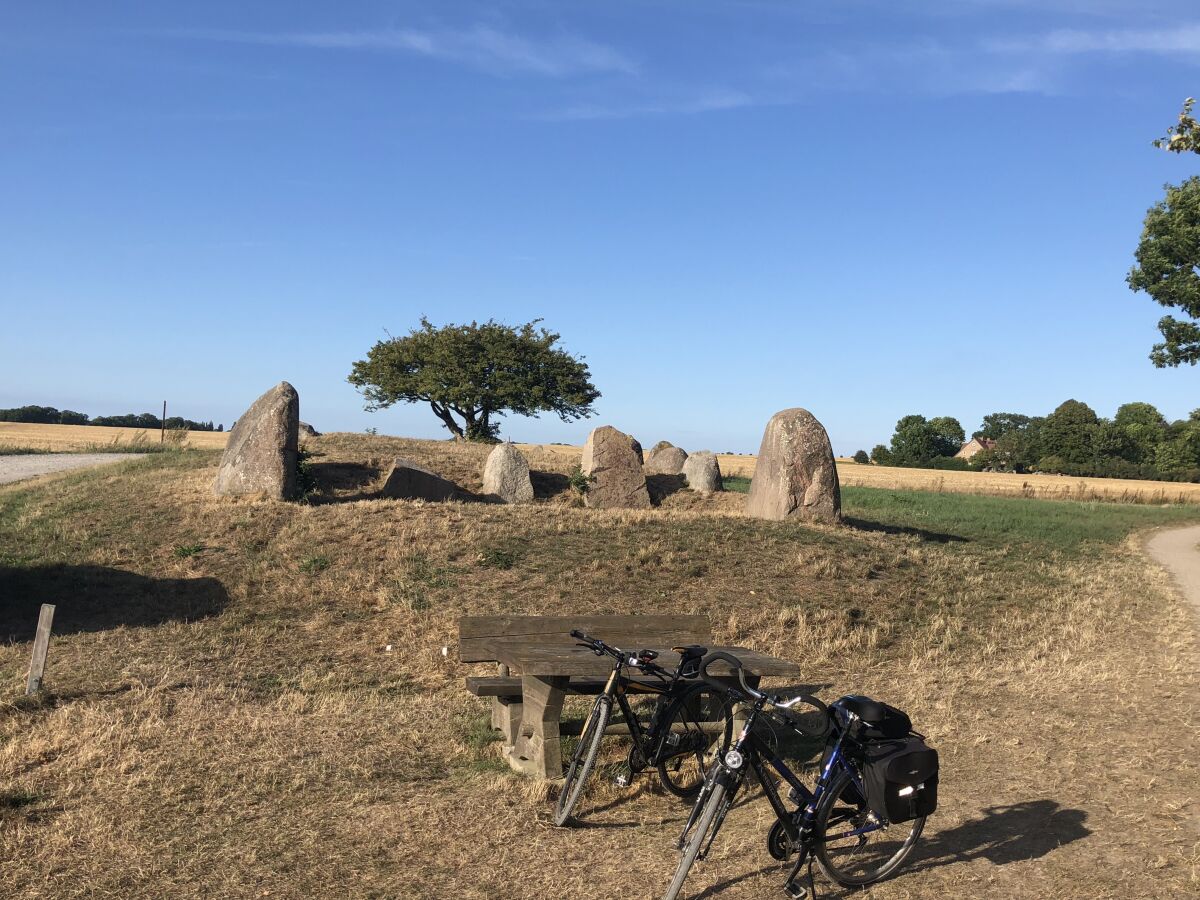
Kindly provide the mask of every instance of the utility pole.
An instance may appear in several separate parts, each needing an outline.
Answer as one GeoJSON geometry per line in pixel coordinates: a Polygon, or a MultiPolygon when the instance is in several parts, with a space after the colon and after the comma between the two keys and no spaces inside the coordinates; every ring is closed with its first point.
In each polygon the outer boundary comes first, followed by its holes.
{"type": "Polygon", "coordinates": [[[167,401],[163,400],[163,410],[161,422],[160,443],[165,443],[165,434],[166,426],[165,426],[167,410],[167,401]]]}

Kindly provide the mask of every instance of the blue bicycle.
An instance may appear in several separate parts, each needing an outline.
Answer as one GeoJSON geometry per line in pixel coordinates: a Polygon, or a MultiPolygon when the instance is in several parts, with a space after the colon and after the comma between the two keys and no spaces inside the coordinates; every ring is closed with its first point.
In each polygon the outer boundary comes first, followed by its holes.
{"type": "Polygon", "coordinates": [[[889,876],[905,862],[921,835],[926,816],[936,808],[937,754],[912,732],[906,714],[866,697],[846,696],[828,706],[806,694],[787,700],[761,692],[747,685],[741,663],[731,654],[716,651],[703,659],[699,675],[713,687],[727,692],[750,709],[738,739],[710,769],[677,845],[683,855],[664,900],[677,900],[694,861],[705,858],[749,772],[755,775],[777,817],[766,839],[769,854],[782,862],[798,855],[784,888],[789,897],[804,898],[810,894],[797,880],[807,862],[812,886],[811,862],[814,858],[829,877],[844,886],[863,886],[889,876]],[[803,736],[826,741],[819,775],[811,792],[753,729],[760,715],[779,722],[803,736]],[[709,676],[708,667],[718,660],[729,665],[739,679],[741,690],[709,676]],[[797,807],[789,810],[768,770],[769,765],[790,788],[788,798],[797,807]],[[815,708],[802,718],[794,708],[802,703],[815,708]],[[814,716],[820,724],[805,721],[814,716]]]}

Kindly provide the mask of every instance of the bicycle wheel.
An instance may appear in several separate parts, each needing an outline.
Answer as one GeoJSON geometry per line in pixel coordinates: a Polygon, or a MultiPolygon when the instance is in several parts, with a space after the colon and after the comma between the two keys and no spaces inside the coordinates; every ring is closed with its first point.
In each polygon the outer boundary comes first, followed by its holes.
{"type": "Polygon", "coordinates": [[[554,818],[554,825],[562,826],[570,817],[594,768],[602,739],[611,713],[612,699],[606,694],[601,694],[597,699],[581,734],[579,743],[564,776],[564,782],[557,800],[554,818]]]}
{"type": "Polygon", "coordinates": [[[662,783],[672,793],[684,799],[695,798],[702,785],[709,765],[727,751],[732,739],[732,715],[727,699],[698,684],[672,701],[660,720],[660,729],[669,729],[659,746],[656,766],[662,783]]]}
{"type": "Polygon", "coordinates": [[[677,900],[687,876],[700,850],[707,842],[714,823],[719,820],[732,801],[732,797],[728,793],[728,786],[723,783],[716,783],[705,802],[705,807],[697,823],[683,848],[681,859],[673,880],[662,900],[677,900]]]}
{"type": "Polygon", "coordinates": [[[832,780],[823,796],[815,814],[814,833],[814,852],[821,867],[829,878],[844,886],[851,887],[866,885],[887,877],[903,864],[913,849],[923,830],[924,817],[857,836],[848,834],[867,823],[871,810],[854,785],[850,773],[843,768],[832,780]]]}

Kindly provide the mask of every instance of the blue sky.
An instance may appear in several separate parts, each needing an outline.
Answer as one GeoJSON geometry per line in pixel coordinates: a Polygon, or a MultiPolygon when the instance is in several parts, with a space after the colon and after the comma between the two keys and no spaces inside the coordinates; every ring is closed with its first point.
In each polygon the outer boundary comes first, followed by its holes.
{"type": "Polygon", "coordinates": [[[1161,309],[1123,284],[1146,208],[1200,165],[1150,147],[1200,85],[1200,10],[1191,2],[1092,0],[541,2],[211,3],[60,3],[0,6],[0,407],[37,402],[96,414],[152,410],[166,398],[176,414],[230,423],[260,391],[285,378],[301,391],[302,417],[320,428],[440,437],[438,421],[423,407],[367,413],[345,375],[384,332],[403,333],[424,313],[436,322],[540,317],[589,363],[602,397],[590,422],[507,418],[504,432],[516,439],[579,442],[594,424],[613,424],[650,443],[664,438],[694,449],[753,451],[772,412],[796,404],[814,411],[842,454],[885,440],[905,413],[958,416],[969,433],[989,411],[1044,413],[1073,396],[1109,416],[1122,401],[1150,400],[1172,419],[1200,405],[1196,369],[1155,370],[1147,358],[1161,309]]]}

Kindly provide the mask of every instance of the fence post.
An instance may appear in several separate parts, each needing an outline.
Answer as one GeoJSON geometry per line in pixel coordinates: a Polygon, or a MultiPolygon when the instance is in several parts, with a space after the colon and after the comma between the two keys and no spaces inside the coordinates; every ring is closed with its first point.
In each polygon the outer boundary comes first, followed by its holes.
{"type": "Polygon", "coordinates": [[[26,691],[27,697],[41,691],[55,606],[51,604],[42,604],[40,611],[37,629],[33,646],[33,650],[26,691]]]}

